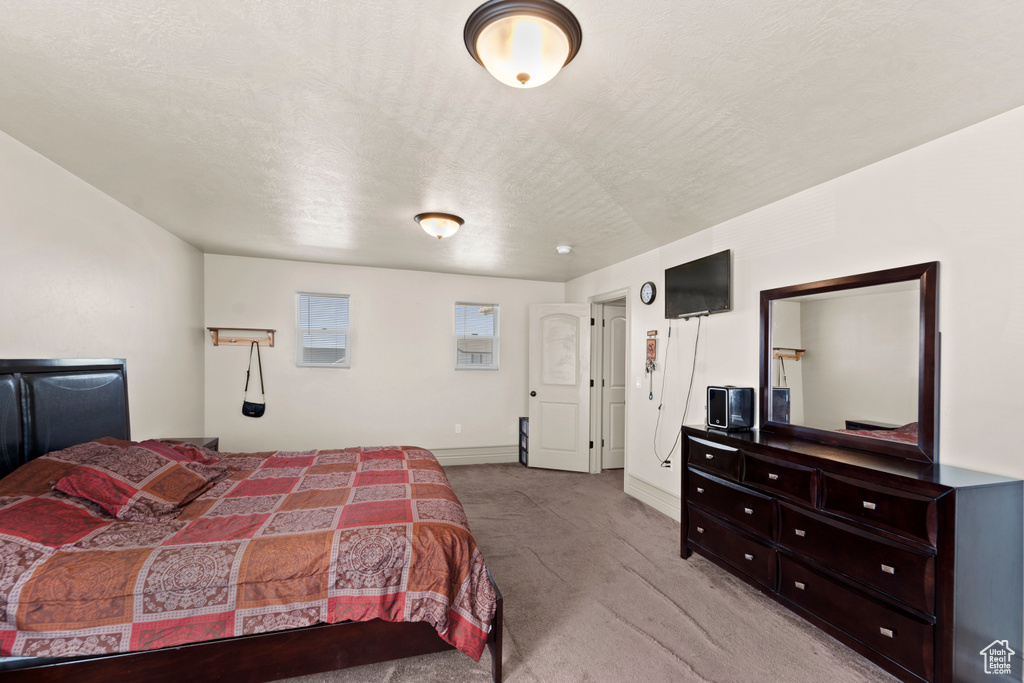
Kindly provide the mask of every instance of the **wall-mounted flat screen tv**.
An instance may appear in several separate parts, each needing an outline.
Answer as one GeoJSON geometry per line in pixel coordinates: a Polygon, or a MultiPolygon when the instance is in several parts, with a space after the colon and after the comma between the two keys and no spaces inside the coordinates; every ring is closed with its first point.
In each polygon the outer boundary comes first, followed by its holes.
{"type": "Polygon", "coordinates": [[[674,319],[729,311],[731,307],[731,250],[725,250],[715,254],[682,264],[665,270],[665,319],[674,319]]]}

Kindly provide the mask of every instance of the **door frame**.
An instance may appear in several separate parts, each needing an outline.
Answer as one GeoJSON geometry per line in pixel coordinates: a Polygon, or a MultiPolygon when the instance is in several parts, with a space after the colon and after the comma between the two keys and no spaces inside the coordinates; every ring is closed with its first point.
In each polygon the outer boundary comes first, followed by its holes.
{"type": "MultiPolygon", "coordinates": [[[[591,343],[591,378],[594,384],[590,390],[590,440],[595,444],[600,444],[602,429],[602,420],[600,396],[600,384],[603,377],[603,335],[596,330],[596,320],[603,319],[604,303],[625,300],[626,329],[626,367],[631,368],[629,361],[632,353],[631,331],[632,287],[628,287],[588,297],[590,306],[592,326],[591,343]]],[[[624,466],[624,481],[628,481],[629,470],[628,446],[630,403],[629,377],[627,373],[627,388],[625,398],[625,410],[626,416],[624,429],[627,448],[624,466]]],[[[602,449],[598,445],[590,450],[590,473],[597,474],[602,471],[602,449]]]]}

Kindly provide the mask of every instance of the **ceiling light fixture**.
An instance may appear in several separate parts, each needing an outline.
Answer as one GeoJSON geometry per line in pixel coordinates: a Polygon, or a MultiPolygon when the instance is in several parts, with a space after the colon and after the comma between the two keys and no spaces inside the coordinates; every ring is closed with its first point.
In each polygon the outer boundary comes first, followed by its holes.
{"type": "Polygon", "coordinates": [[[570,254],[572,247],[567,245],[560,245],[555,247],[558,254],[563,255],[570,254]]]}
{"type": "Polygon", "coordinates": [[[491,0],[478,7],[470,16],[464,28],[464,41],[471,55],[503,84],[518,88],[532,88],[548,82],[576,56],[581,44],[582,36],[579,22],[566,7],[552,0],[491,0]]]}
{"type": "Polygon", "coordinates": [[[423,229],[426,233],[439,239],[454,235],[460,227],[464,224],[464,220],[458,216],[452,214],[431,212],[416,215],[414,219],[423,229]]]}

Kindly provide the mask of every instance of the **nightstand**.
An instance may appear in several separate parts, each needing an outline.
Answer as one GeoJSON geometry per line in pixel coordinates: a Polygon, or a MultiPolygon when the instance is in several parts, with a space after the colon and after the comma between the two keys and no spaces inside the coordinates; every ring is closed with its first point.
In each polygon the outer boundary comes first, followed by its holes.
{"type": "Polygon", "coordinates": [[[190,437],[186,438],[180,437],[175,437],[162,440],[167,441],[174,441],[186,443],[205,448],[215,451],[219,451],[219,437],[190,437]]]}

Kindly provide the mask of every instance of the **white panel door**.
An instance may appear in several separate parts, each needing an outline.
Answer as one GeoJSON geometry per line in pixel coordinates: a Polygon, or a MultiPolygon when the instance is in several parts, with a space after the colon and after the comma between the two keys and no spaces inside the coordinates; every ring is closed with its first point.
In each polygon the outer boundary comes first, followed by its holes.
{"type": "Polygon", "coordinates": [[[614,306],[606,304],[603,308],[603,324],[602,329],[603,343],[601,407],[602,423],[602,469],[624,468],[625,430],[626,370],[627,355],[626,350],[626,306],[614,306]]]}
{"type": "Polygon", "coordinates": [[[589,472],[589,450],[590,306],[586,304],[535,304],[530,306],[529,380],[530,393],[529,406],[530,434],[528,464],[533,467],[589,472]]]}

